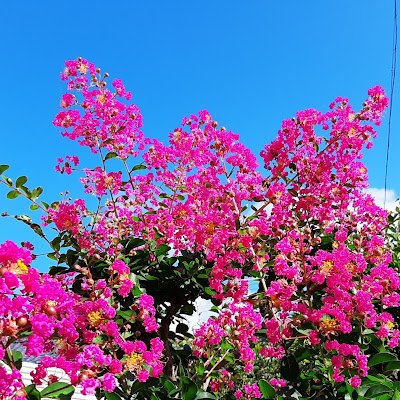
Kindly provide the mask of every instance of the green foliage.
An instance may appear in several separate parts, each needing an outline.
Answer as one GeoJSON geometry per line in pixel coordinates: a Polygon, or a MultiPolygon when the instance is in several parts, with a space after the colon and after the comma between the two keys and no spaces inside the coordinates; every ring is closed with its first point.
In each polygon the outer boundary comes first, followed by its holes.
{"type": "Polygon", "coordinates": [[[40,394],[42,398],[46,398],[66,400],[71,398],[75,390],[73,386],[67,383],[61,382],[56,382],[52,384],[51,384],[44,389],[42,390],[40,394]]]}

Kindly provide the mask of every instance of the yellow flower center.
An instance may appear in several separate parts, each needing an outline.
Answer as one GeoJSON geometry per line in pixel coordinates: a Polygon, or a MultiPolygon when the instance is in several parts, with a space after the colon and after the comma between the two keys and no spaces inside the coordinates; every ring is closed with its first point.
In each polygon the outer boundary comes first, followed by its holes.
{"type": "Polygon", "coordinates": [[[187,213],[186,210],[182,209],[178,211],[177,214],[177,218],[181,218],[185,217],[187,213]]]}
{"type": "Polygon", "coordinates": [[[181,132],[179,130],[175,130],[173,134],[175,140],[179,140],[180,136],[181,136],[181,132]]]}
{"type": "Polygon", "coordinates": [[[99,95],[96,98],[99,103],[103,104],[105,103],[107,99],[105,95],[103,94],[99,95]]]}
{"type": "Polygon", "coordinates": [[[104,181],[105,185],[108,189],[112,189],[112,185],[114,184],[114,178],[111,176],[107,176],[104,181]]]}
{"type": "Polygon", "coordinates": [[[346,265],[346,266],[348,270],[351,274],[355,274],[356,273],[356,269],[357,265],[353,262],[350,262],[350,263],[346,265]]]}
{"type": "Polygon", "coordinates": [[[17,264],[18,269],[20,272],[20,273],[24,274],[28,272],[28,268],[27,266],[22,260],[18,259],[17,264]]]}
{"type": "Polygon", "coordinates": [[[213,222],[209,222],[207,223],[206,224],[205,229],[207,234],[210,235],[214,233],[215,229],[215,224],[213,222]]]}
{"type": "Polygon", "coordinates": [[[321,272],[325,275],[326,275],[331,271],[333,267],[333,263],[330,261],[324,261],[322,266],[321,268],[321,272]]]}
{"type": "Polygon", "coordinates": [[[353,128],[351,128],[348,133],[350,137],[352,137],[356,135],[356,130],[353,128]]]}
{"type": "Polygon", "coordinates": [[[126,366],[128,370],[132,372],[133,371],[140,369],[144,362],[144,359],[142,355],[138,353],[134,353],[130,354],[126,361],[126,366]]]}
{"type": "Polygon", "coordinates": [[[18,276],[21,275],[28,273],[28,266],[24,264],[24,263],[22,260],[18,259],[17,262],[18,263],[10,264],[9,271],[18,276]]]}
{"type": "Polygon", "coordinates": [[[333,333],[337,331],[339,327],[339,325],[338,321],[334,318],[330,319],[327,319],[320,322],[320,326],[324,333],[333,333]]]}
{"type": "Polygon", "coordinates": [[[88,66],[85,64],[80,64],[78,68],[79,72],[82,74],[86,74],[86,73],[88,70],[88,66]]]}
{"type": "Polygon", "coordinates": [[[392,321],[388,321],[385,323],[385,327],[390,330],[391,329],[394,327],[394,323],[392,321]]]}
{"type": "Polygon", "coordinates": [[[101,323],[102,317],[102,313],[99,311],[93,311],[88,314],[87,317],[88,320],[92,326],[96,327],[101,323]]]}

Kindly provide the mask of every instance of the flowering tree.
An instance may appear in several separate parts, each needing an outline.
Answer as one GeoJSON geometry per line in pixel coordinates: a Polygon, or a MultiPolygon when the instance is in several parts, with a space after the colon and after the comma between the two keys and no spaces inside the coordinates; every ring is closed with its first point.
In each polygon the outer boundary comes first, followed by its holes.
{"type": "MultiPolygon", "coordinates": [[[[39,200],[42,188],[29,189],[24,175],[14,181],[2,174],[0,181],[9,188],[8,198],[23,196],[32,202],[30,208],[42,212],[41,225],[24,215],[14,216],[27,224],[52,247],[49,257],[57,263],[44,275],[30,265],[34,258],[32,244],[7,242],[0,246],[0,360],[0,399],[69,398],[77,385],[85,393],[108,399],[289,399],[295,396],[308,399],[399,397],[400,387],[390,376],[399,368],[398,354],[400,287],[397,254],[398,220],[393,216],[387,241],[388,215],[364,190],[368,185],[366,169],[361,162],[363,147],[371,148],[371,138],[377,136],[372,124],[379,125],[388,101],[381,87],[371,88],[361,110],[355,112],[345,98],[337,98],[325,113],[312,109],[298,112],[294,118],[284,121],[276,139],[261,152],[265,172],[260,172],[256,156],[239,141],[239,136],[219,126],[206,110],[182,119],[182,126],[170,132],[168,145],[143,135],[141,112],[120,80],[113,80],[111,89],[106,88],[108,76],[85,59],[67,61],[61,77],[68,86],[53,124],[62,129],[62,135],[90,149],[99,158],[99,166],[79,169],[79,158],[69,155],[58,159],[57,169],[61,174],[82,173],[81,182],[95,201],[64,198],[50,204],[39,200]],[[15,340],[24,343],[27,355],[44,355],[32,375],[32,385],[24,386],[19,370],[23,356],[11,348],[15,340]],[[183,316],[194,314],[198,298],[210,300],[211,317],[192,334],[183,316]],[[48,372],[54,366],[64,371],[71,383],[64,383],[48,372]],[[50,238],[46,226],[54,227],[58,235],[50,238]],[[46,384],[40,392],[36,386],[46,384]]],[[[9,167],[1,165],[1,174],[9,167]]]]}

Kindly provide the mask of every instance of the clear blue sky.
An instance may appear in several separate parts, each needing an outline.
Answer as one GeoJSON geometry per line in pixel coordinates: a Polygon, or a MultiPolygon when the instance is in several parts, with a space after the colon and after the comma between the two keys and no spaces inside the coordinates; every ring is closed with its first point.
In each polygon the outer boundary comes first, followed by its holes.
{"type": "MultiPolygon", "coordinates": [[[[298,110],[312,107],[326,109],[330,101],[339,95],[349,97],[356,108],[360,106],[370,86],[380,84],[389,91],[393,20],[393,0],[284,1],[268,0],[238,1],[234,0],[174,1],[157,0],[140,2],[131,0],[109,1],[15,1],[3,1],[0,7],[0,48],[2,56],[0,71],[2,90],[0,105],[2,144],[0,148],[0,164],[11,164],[10,176],[27,175],[32,185],[43,185],[45,189],[44,199],[53,200],[58,198],[58,193],[70,187],[74,181],[54,173],[55,158],[68,154],[82,154],[76,144],[61,137],[51,122],[58,109],[59,99],[65,88],[58,78],[65,60],[81,56],[90,60],[115,77],[121,78],[134,94],[134,100],[143,111],[146,135],[166,139],[169,131],[179,125],[182,116],[206,108],[220,123],[240,134],[245,144],[258,153],[266,143],[273,139],[282,119],[290,117],[298,110]]],[[[387,122],[379,130],[380,135],[374,147],[366,156],[371,186],[383,188],[387,122]]],[[[400,193],[398,174],[400,160],[398,156],[400,119],[399,112],[400,97],[396,92],[393,113],[390,173],[388,186],[400,193]]],[[[0,241],[33,239],[28,230],[9,220],[0,219],[0,241]]],[[[26,211],[25,202],[6,200],[3,187],[0,193],[0,210],[26,211]]]]}

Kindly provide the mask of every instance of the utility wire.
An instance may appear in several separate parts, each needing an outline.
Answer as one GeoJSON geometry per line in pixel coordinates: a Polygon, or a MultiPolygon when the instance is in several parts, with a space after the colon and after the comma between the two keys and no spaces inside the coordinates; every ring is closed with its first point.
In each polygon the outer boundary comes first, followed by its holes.
{"type": "Polygon", "coordinates": [[[391,76],[390,101],[389,110],[388,133],[387,141],[386,156],[385,172],[384,189],[384,207],[386,210],[387,188],[388,169],[389,161],[390,146],[391,132],[391,120],[392,114],[393,96],[395,84],[396,72],[397,50],[397,36],[398,38],[397,30],[397,0],[394,0],[394,4],[393,39],[392,53],[391,76]]]}

